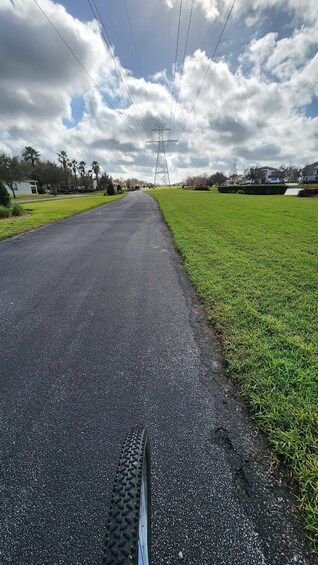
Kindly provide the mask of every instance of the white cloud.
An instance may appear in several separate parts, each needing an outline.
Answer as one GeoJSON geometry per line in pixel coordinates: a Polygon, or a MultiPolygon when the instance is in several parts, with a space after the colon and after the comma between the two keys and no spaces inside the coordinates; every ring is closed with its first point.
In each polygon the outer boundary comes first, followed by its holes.
{"type": "MultiPolygon", "coordinates": [[[[105,169],[116,176],[152,176],[156,150],[145,144],[147,138],[140,122],[139,114],[148,133],[157,121],[169,123],[171,106],[170,82],[164,69],[146,80],[136,78],[121,66],[137,108],[132,105],[126,89],[115,72],[111,58],[102,41],[100,30],[96,22],[81,22],[67,13],[64,7],[49,0],[39,0],[42,7],[105,94],[120,106],[117,113],[110,108],[32,0],[2,0],[0,7],[0,69],[1,75],[0,98],[0,151],[17,153],[26,145],[33,145],[46,157],[54,158],[58,150],[67,149],[69,156],[89,162],[97,158],[105,169]],[[71,103],[74,96],[83,97],[84,115],[70,130],[63,124],[63,119],[71,120],[71,103]],[[135,136],[121,120],[120,115],[133,132],[135,136]]],[[[168,151],[172,181],[218,168],[230,168],[234,158],[241,169],[257,163],[278,165],[292,160],[298,164],[317,160],[318,144],[318,119],[305,117],[303,108],[318,95],[318,55],[313,55],[317,35],[317,16],[312,22],[296,30],[288,37],[280,39],[277,33],[270,33],[252,40],[242,55],[238,68],[232,68],[224,59],[212,62],[201,48],[186,57],[178,106],[175,112],[173,137],[178,137],[184,126],[207,68],[209,72],[186,128],[176,148],[168,151]]],[[[223,1],[196,0],[208,18],[214,19],[214,12],[230,4],[223,1]]],[[[236,10],[246,14],[251,3],[238,0],[236,10]]],[[[273,6],[272,0],[255,0],[254,7],[273,6]]],[[[296,2],[286,0],[286,5],[294,12],[298,10],[296,2]]],[[[309,11],[314,5],[308,0],[306,4],[309,11]]],[[[181,80],[177,72],[176,85],[181,80]]]]}
{"type": "MultiPolygon", "coordinates": [[[[258,40],[254,39],[251,43],[249,47],[248,53],[245,55],[246,59],[250,60],[254,65],[258,72],[260,73],[264,65],[272,54],[276,46],[278,34],[272,32],[267,34],[258,40]]],[[[241,58],[244,60],[244,57],[241,58]]]]}
{"type": "MultiPolygon", "coordinates": [[[[22,0],[17,0],[13,3],[6,0],[0,6],[1,29],[0,38],[0,63],[1,75],[0,98],[0,112],[2,127],[10,128],[13,116],[26,129],[33,130],[36,119],[50,122],[54,119],[64,117],[70,119],[71,113],[70,105],[73,94],[83,94],[90,87],[91,81],[57,35],[34,2],[22,0]]],[[[51,20],[74,51],[96,81],[102,61],[106,60],[106,55],[97,24],[93,22],[85,24],[71,17],[61,5],[56,5],[48,0],[42,0],[41,5],[51,20]]],[[[106,73],[105,64],[103,68],[106,73]]]]}
{"type": "MultiPolygon", "coordinates": [[[[247,25],[251,26],[259,21],[261,13],[268,9],[272,8],[285,10],[307,22],[311,22],[317,19],[317,0],[235,0],[233,11],[233,16],[245,16],[247,25]]],[[[225,20],[234,0],[195,0],[194,6],[200,9],[205,16],[207,20],[212,21],[220,18],[225,20]]],[[[180,0],[165,0],[166,5],[170,8],[179,5],[180,0]]]]}
{"type": "Polygon", "coordinates": [[[196,5],[201,7],[207,19],[212,20],[213,20],[220,16],[219,5],[221,3],[216,0],[196,0],[196,5]]]}
{"type": "Polygon", "coordinates": [[[318,22],[310,28],[304,27],[299,30],[296,30],[291,37],[284,38],[277,42],[272,52],[269,57],[266,65],[268,69],[280,79],[287,79],[292,76],[296,69],[299,68],[305,64],[312,48],[317,50],[318,42],[318,22]]]}
{"type": "Polygon", "coordinates": [[[241,58],[241,62],[248,61],[254,65],[254,69],[260,74],[270,73],[281,81],[288,80],[299,69],[305,65],[312,51],[317,51],[318,43],[318,20],[313,23],[312,27],[303,27],[295,30],[291,36],[280,39],[278,37],[278,33],[268,33],[259,39],[254,39],[250,44],[247,52],[241,58]]]}

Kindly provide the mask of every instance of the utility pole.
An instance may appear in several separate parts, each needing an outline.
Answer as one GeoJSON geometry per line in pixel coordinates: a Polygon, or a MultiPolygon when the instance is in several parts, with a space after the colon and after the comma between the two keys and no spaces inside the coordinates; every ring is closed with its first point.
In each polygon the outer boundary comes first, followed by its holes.
{"type": "Polygon", "coordinates": [[[168,139],[164,139],[164,132],[171,130],[165,126],[168,124],[156,124],[156,127],[151,130],[158,132],[158,139],[145,142],[148,143],[158,143],[157,156],[155,173],[154,180],[154,185],[157,186],[161,180],[161,184],[166,186],[170,186],[170,181],[168,169],[167,161],[166,157],[165,144],[175,142],[178,140],[168,139]]]}

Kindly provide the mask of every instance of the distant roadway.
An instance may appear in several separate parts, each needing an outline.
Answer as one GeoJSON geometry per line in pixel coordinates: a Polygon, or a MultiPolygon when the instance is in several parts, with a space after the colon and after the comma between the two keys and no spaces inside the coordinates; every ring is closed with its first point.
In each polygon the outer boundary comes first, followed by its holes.
{"type": "Polygon", "coordinates": [[[0,563],[20,565],[100,565],[109,499],[121,443],[130,427],[137,423],[147,425],[151,441],[153,509],[153,565],[284,565],[312,563],[293,504],[286,490],[278,485],[271,471],[271,459],[264,440],[254,427],[243,403],[226,377],[218,344],[206,324],[156,203],[147,193],[132,193],[125,198],[54,224],[5,241],[0,244],[0,380],[1,428],[0,563]]]}

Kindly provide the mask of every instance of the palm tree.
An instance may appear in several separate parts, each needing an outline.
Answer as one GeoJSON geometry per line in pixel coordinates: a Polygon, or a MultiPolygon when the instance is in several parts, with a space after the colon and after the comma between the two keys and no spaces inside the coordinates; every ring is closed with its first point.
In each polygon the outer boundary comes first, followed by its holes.
{"type": "Polygon", "coordinates": [[[57,159],[58,161],[62,166],[65,173],[67,171],[68,161],[68,157],[66,151],[62,150],[61,152],[57,154],[57,159]]]}
{"type": "Polygon", "coordinates": [[[75,180],[75,184],[76,190],[78,185],[77,181],[78,162],[74,159],[70,162],[70,166],[72,171],[74,175],[75,180]]]}
{"type": "Polygon", "coordinates": [[[93,171],[96,177],[97,185],[97,189],[99,185],[99,180],[100,166],[98,162],[94,160],[91,165],[93,171]]]}
{"type": "Polygon", "coordinates": [[[40,158],[40,153],[32,147],[30,146],[26,146],[22,152],[22,157],[27,163],[31,164],[31,169],[33,178],[35,178],[35,165],[39,162],[40,158]]]}
{"type": "Polygon", "coordinates": [[[89,177],[91,181],[91,185],[93,189],[94,188],[93,179],[93,173],[92,169],[89,169],[87,172],[87,174],[89,177]]]}
{"type": "Polygon", "coordinates": [[[80,161],[79,164],[78,169],[82,178],[84,175],[85,177],[86,171],[85,172],[86,162],[84,161],[80,161]]]}
{"type": "Polygon", "coordinates": [[[57,155],[57,159],[58,161],[62,166],[67,179],[68,188],[70,191],[69,167],[68,169],[69,161],[66,151],[62,150],[57,155]]]}

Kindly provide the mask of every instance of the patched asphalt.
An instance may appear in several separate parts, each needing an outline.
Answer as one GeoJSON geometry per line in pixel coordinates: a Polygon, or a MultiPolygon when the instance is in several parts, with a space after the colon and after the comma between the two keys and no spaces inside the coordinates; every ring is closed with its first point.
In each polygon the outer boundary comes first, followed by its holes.
{"type": "Polygon", "coordinates": [[[132,424],[147,425],[151,441],[153,510],[153,565],[284,565],[313,563],[292,498],[271,472],[271,457],[265,441],[255,428],[244,404],[226,377],[218,343],[206,325],[192,288],[188,281],[156,202],[148,194],[132,193],[124,199],[0,243],[1,428],[0,563],[21,565],[100,564],[105,526],[112,484],[122,441],[132,424]]]}

